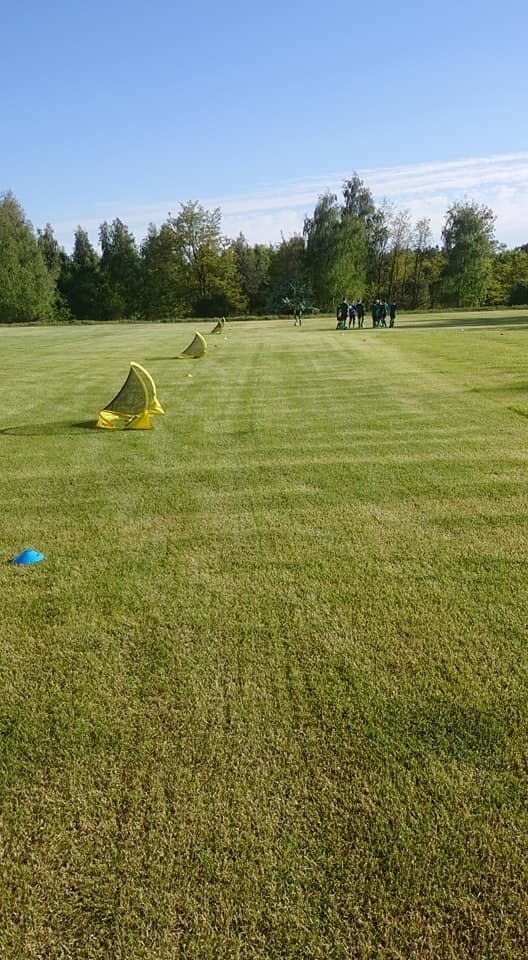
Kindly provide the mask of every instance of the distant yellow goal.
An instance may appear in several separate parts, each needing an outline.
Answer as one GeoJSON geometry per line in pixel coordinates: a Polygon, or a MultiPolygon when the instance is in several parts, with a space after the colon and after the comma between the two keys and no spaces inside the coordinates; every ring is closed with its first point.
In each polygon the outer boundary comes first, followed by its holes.
{"type": "Polygon", "coordinates": [[[153,429],[151,417],[155,414],[164,414],[164,410],[158,400],[154,381],[146,369],[137,363],[131,361],[128,375],[123,385],[112,401],[101,410],[98,417],[97,426],[106,429],[114,430],[131,429],[153,429]]]}
{"type": "Polygon", "coordinates": [[[216,334],[221,334],[224,328],[226,322],[224,316],[218,320],[216,324],[210,332],[211,335],[216,334]]]}
{"type": "Polygon", "coordinates": [[[178,357],[180,359],[194,359],[201,358],[205,355],[207,348],[207,343],[202,333],[196,332],[193,339],[189,345],[178,357]]]}

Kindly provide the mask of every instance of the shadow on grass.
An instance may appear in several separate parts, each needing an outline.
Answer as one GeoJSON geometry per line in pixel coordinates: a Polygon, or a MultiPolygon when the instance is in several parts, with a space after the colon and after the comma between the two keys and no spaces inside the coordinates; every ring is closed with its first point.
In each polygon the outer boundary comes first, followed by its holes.
{"type": "Polygon", "coordinates": [[[511,743],[518,734],[522,712],[521,698],[514,698],[510,701],[499,699],[483,704],[432,699],[423,704],[408,707],[405,719],[408,742],[418,749],[419,753],[428,751],[458,761],[472,761],[480,765],[501,765],[511,743]]]}
{"type": "Polygon", "coordinates": [[[515,392],[520,393],[528,393],[528,381],[514,381],[509,383],[481,386],[472,388],[472,392],[485,395],[491,395],[515,392]]]}
{"type": "Polygon", "coordinates": [[[144,362],[147,363],[162,361],[173,360],[177,358],[176,355],[171,355],[167,354],[163,356],[148,356],[144,358],[144,362]]]}
{"type": "MultiPolygon", "coordinates": [[[[196,362],[204,359],[208,354],[198,357],[189,357],[178,355],[174,355],[144,357],[144,363],[149,363],[163,361],[177,361],[196,362]]],[[[220,344],[214,343],[211,348],[220,347],[220,344]]],[[[208,346],[208,352],[210,349],[208,346]]]]}
{"type": "MultiPolygon", "coordinates": [[[[459,315],[452,318],[445,318],[417,320],[410,318],[397,318],[394,330],[435,329],[447,328],[456,329],[474,329],[499,327],[521,329],[528,331],[528,314],[524,314],[518,317],[501,318],[493,317],[471,317],[465,318],[459,315]]],[[[371,322],[360,328],[343,331],[336,330],[337,333],[362,334],[375,331],[377,335],[383,335],[385,328],[373,328],[371,322]]],[[[326,326],[317,326],[317,331],[326,332],[336,327],[326,326]]],[[[386,331],[388,332],[392,329],[387,325],[386,331]]]]}
{"type": "Polygon", "coordinates": [[[446,318],[435,320],[434,319],[421,321],[403,320],[396,325],[401,329],[458,328],[506,327],[523,328],[528,331],[528,315],[524,315],[518,318],[486,318],[482,317],[465,319],[461,316],[452,319],[446,318]]]}
{"type": "MultiPolygon", "coordinates": [[[[4,428],[0,429],[0,435],[16,437],[32,437],[58,435],[74,435],[79,434],[87,430],[97,430],[97,420],[88,420],[77,422],[65,421],[49,423],[37,423],[4,428]]],[[[98,433],[103,434],[107,432],[99,429],[98,433]]]]}

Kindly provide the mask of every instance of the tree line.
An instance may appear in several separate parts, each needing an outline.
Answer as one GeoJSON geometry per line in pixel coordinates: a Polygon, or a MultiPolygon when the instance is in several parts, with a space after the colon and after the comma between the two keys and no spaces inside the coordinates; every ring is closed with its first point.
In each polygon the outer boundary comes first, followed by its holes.
{"type": "Polygon", "coordinates": [[[424,217],[413,224],[408,210],[398,211],[388,199],[376,204],[368,187],[356,174],[343,183],[341,196],[329,191],[319,197],[311,216],[306,216],[302,232],[273,244],[249,244],[241,233],[234,241],[221,233],[221,209],[207,210],[195,201],[182,204],[178,215],[169,215],[161,226],[150,225],[145,239],[139,245],[130,230],[120,219],[100,224],[98,250],[80,225],[76,231],[71,255],[57,242],[51,224],[35,231],[15,196],[9,192],[0,195],[0,322],[106,321],[137,318],[155,320],[197,317],[259,315],[294,312],[301,302],[305,310],[333,311],[341,297],[368,301],[380,296],[408,310],[441,307],[470,307],[528,304],[528,244],[512,249],[496,244],[494,211],[471,200],[453,202],[447,210],[440,245],[433,244],[430,220],[424,217]]]}

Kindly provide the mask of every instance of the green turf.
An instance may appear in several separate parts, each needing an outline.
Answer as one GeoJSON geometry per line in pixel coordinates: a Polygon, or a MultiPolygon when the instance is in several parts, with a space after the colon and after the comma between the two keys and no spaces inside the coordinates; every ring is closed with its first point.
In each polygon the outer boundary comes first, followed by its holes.
{"type": "Polygon", "coordinates": [[[208,354],[202,361],[175,360],[199,328],[206,336],[213,325],[105,325],[57,328],[1,328],[0,688],[0,955],[3,960],[178,960],[410,960],[521,960],[528,952],[527,778],[528,312],[494,314],[399,318],[395,330],[336,331],[333,318],[306,318],[300,330],[290,321],[228,323],[222,336],[208,337],[208,354]],[[126,378],[130,359],[150,370],[166,413],[151,432],[110,433],[94,429],[95,418],[126,378]],[[37,567],[15,568],[8,560],[27,546],[47,555],[37,567]]]}

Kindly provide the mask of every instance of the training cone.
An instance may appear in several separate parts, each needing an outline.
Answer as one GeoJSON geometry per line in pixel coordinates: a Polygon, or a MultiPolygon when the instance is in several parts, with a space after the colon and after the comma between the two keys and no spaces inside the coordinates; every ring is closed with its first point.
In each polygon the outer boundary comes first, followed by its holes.
{"type": "Polygon", "coordinates": [[[29,565],[37,563],[45,559],[44,555],[38,551],[33,549],[26,549],[12,559],[12,563],[16,565],[29,565]]]}

